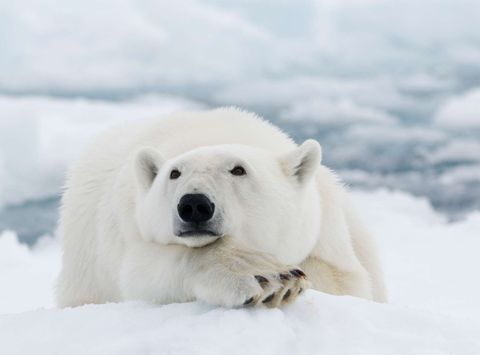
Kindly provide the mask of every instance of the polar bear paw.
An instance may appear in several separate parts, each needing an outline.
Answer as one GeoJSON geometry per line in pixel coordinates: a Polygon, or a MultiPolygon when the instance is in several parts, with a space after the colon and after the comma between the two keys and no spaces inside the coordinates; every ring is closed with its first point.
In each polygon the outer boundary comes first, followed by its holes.
{"type": "Polygon", "coordinates": [[[272,255],[236,247],[226,241],[222,241],[212,246],[195,250],[198,258],[193,258],[191,268],[202,272],[193,274],[194,278],[192,280],[194,297],[207,303],[224,307],[265,306],[270,308],[282,306],[293,301],[305,290],[311,287],[304,271],[298,267],[279,263],[272,255]]]}
{"type": "Polygon", "coordinates": [[[261,291],[246,300],[243,305],[248,306],[264,305],[270,308],[278,307],[291,302],[295,299],[306,289],[310,287],[305,274],[300,268],[295,268],[276,274],[261,274],[253,276],[261,287],[261,291]]]}
{"type": "Polygon", "coordinates": [[[271,308],[282,306],[295,300],[302,292],[310,287],[310,284],[306,277],[305,273],[298,267],[293,267],[278,271],[267,271],[263,269],[259,272],[248,270],[237,271],[229,269],[219,270],[212,274],[204,273],[202,278],[197,280],[194,290],[195,298],[210,304],[226,307],[259,306],[265,306],[271,308]]]}

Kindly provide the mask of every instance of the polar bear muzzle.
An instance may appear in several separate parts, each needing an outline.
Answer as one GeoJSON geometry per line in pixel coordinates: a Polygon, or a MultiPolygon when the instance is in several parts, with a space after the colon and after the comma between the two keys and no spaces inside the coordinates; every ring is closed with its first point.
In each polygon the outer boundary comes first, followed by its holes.
{"type": "Polygon", "coordinates": [[[215,210],[215,205],[203,194],[186,194],[181,198],[177,208],[179,215],[183,221],[190,223],[194,223],[205,222],[212,218],[215,210]]]}
{"type": "Polygon", "coordinates": [[[216,229],[215,224],[212,220],[215,210],[215,205],[205,194],[186,194],[181,198],[177,207],[178,215],[182,221],[182,225],[179,229],[177,233],[179,237],[203,236],[207,235],[212,236],[220,236],[216,229]]]}

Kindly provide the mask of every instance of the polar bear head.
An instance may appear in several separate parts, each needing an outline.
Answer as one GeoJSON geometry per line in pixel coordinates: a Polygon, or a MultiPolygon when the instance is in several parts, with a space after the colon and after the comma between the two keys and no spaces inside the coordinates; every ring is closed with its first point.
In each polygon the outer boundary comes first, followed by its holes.
{"type": "Polygon", "coordinates": [[[154,148],[143,148],[136,154],[135,167],[137,186],[136,209],[136,220],[143,238],[161,243],[172,244],[182,244],[192,247],[200,247],[226,236],[236,238],[248,245],[271,251],[277,244],[289,249],[289,238],[296,238],[299,233],[311,233],[304,228],[315,228],[315,222],[318,218],[318,194],[313,178],[320,164],[321,156],[321,147],[315,140],[307,140],[300,146],[285,154],[277,156],[268,151],[244,145],[222,145],[201,147],[167,160],[154,148]]]}

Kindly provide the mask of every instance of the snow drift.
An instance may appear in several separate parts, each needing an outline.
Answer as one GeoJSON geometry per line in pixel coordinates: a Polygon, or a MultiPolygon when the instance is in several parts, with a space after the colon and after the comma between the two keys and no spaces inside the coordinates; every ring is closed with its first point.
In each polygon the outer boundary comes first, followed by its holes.
{"type": "Polygon", "coordinates": [[[472,355],[480,353],[479,325],[450,317],[400,307],[376,304],[348,297],[336,297],[309,291],[296,302],[280,310],[258,309],[229,309],[213,308],[199,303],[175,304],[159,307],[147,304],[130,303],[124,304],[93,305],[67,310],[41,310],[0,317],[0,333],[2,337],[2,351],[6,354],[90,354],[94,355],[165,354],[185,355],[198,354],[270,354],[274,355],[309,354],[423,354],[451,354],[472,355]]]}

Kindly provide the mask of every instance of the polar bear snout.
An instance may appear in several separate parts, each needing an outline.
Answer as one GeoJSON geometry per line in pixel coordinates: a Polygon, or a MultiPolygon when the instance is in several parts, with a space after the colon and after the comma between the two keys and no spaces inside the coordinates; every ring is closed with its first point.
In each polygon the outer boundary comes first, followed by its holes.
{"type": "Polygon", "coordinates": [[[215,209],[215,205],[210,201],[208,197],[203,194],[186,194],[181,198],[177,208],[179,216],[184,222],[191,223],[197,223],[209,221],[213,217],[215,209]]]}
{"type": "Polygon", "coordinates": [[[204,236],[215,237],[223,236],[220,230],[222,219],[219,213],[215,213],[215,205],[205,194],[185,194],[180,200],[177,206],[177,217],[175,231],[175,235],[178,237],[195,237],[195,238],[204,236]]]}

